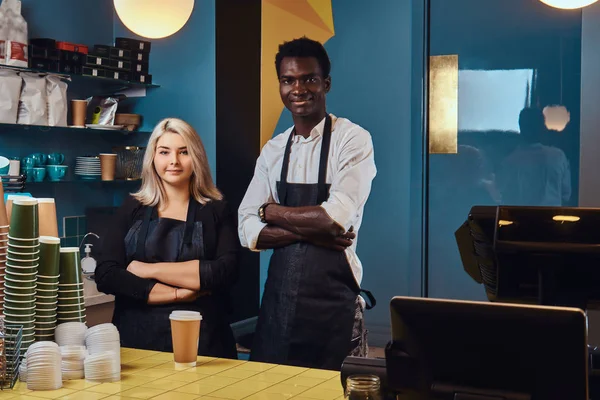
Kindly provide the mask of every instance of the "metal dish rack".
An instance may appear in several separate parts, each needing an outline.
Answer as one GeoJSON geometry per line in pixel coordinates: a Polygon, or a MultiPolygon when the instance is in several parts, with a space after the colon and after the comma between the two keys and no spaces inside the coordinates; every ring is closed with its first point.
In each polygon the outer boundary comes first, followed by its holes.
{"type": "Polygon", "coordinates": [[[22,192],[25,186],[25,182],[27,177],[26,175],[11,176],[7,175],[0,175],[0,178],[2,182],[2,186],[5,193],[22,192]]]}
{"type": "Polygon", "coordinates": [[[0,388],[1,390],[13,388],[18,378],[21,359],[21,346],[23,329],[21,325],[4,325],[5,334],[4,337],[5,343],[6,371],[4,379],[0,380],[0,388]]]}

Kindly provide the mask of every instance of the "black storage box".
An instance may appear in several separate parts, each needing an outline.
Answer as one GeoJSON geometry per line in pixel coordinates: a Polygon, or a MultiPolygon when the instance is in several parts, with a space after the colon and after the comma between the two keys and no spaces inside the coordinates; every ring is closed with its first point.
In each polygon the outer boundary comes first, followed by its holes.
{"type": "Polygon", "coordinates": [[[114,79],[119,80],[129,81],[130,77],[130,72],[128,71],[122,71],[106,70],[105,73],[105,77],[114,79]]]}
{"type": "Polygon", "coordinates": [[[107,58],[88,55],[87,54],[85,64],[89,66],[96,66],[109,67],[110,65],[110,60],[107,58]]]}
{"type": "Polygon", "coordinates": [[[132,51],[138,51],[146,53],[149,53],[151,49],[151,42],[128,38],[119,37],[115,39],[115,47],[123,49],[128,49],[132,51]]]}
{"type": "Polygon", "coordinates": [[[132,76],[130,81],[138,83],[147,84],[152,84],[152,75],[146,74],[132,73],[132,76]]]}
{"type": "Polygon", "coordinates": [[[132,51],[131,54],[131,61],[135,63],[148,63],[149,61],[149,53],[142,52],[138,51],[132,51]]]}
{"type": "Polygon", "coordinates": [[[113,59],[109,59],[109,63],[108,67],[112,69],[115,69],[121,71],[130,72],[131,68],[131,62],[129,61],[113,59]]]}
{"type": "Polygon", "coordinates": [[[131,72],[133,73],[148,74],[149,70],[149,63],[145,63],[133,62],[131,65],[131,72]]]}
{"type": "Polygon", "coordinates": [[[110,50],[111,46],[105,45],[94,45],[93,49],[92,50],[91,49],[89,54],[94,56],[106,58],[109,58],[110,54],[110,50]]]}
{"type": "Polygon", "coordinates": [[[82,75],[97,77],[105,77],[106,75],[106,70],[103,68],[84,66],[82,68],[82,75]]]}
{"type": "Polygon", "coordinates": [[[41,47],[34,45],[30,45],[28,48],[28,52],[29,58],[43,59],[54,60],[60,60],[60,55],[59,50],[55,48],[51,48],[41,47]]]}
{"type": "Polygon", "coordinates": [[[56,49],[56,41],[55,39],[45,38],[31,38],[33,39],[29,39],[29,45],[32,46],[40,47],[50,49],[56,49]]]}
{"type": "Polygon", "coordinates": [[[84,62],[85,57],[87,57],[86,55],[82,53],[63,50],[60,50],[60,58],[61,62],[65,62],[70,63],[81,66],[84,62]]]}

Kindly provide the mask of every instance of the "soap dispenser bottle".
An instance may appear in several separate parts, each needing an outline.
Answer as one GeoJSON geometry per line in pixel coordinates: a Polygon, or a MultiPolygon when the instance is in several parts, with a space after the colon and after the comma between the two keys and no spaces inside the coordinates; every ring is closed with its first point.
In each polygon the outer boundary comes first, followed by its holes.
{"type": "Polygon", "coordinates": [[[92,257],[91,256],[91,248],[94,244],[85,244],[85,250],[84,248],[85,256],[85,257],[81,259],[81,263],[82,269],[85,274],[93,274],[95,270],[97,264],[96,260],[92,257]]]}

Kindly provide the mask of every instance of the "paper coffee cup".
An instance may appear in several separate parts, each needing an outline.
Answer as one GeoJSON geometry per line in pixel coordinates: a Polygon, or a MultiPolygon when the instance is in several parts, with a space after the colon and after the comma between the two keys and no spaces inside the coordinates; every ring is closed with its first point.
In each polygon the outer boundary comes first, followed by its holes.
{"type": "Polygon", "coordinates": [[[200,331],[200,326],[202,318],[200,312],[183,311],[173,311],[169,317],[171,323],[172,339],[175,366],[190,367],[196,366],[200,331]]]}

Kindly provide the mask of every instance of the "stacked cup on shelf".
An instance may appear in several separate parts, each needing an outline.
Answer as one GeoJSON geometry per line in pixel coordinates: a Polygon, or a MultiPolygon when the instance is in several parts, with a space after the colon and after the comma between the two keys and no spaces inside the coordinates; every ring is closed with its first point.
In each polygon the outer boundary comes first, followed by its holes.
{"type": "Polygon", "coordinates": [[[86,323],[86,315],[84,295],[84,289],[79,248],[75,247],[60,248],[59,282],[58,289],[58,309],[57,313],[58,319],[58,323],[75,322],[86,323]]]}
{"type": "Polygon", "coordinates": [[[40,236],[39,240],[40,244],[40,251],[37,281],[35,335],[36,341],[53,341],[57,320],[57,313],[59,274],[60,248],[60,239],[57,237],[45,236],[40,236]]]}
{"type": "Polygon", "coordinates": [[[36,199],[27,197],[20,197],[13,200],[11,217],[9,227],[7,257],[5,276],[5,288],[4,309],[5,321],[8,325],[23,325],[23,335],[21,349],[23,354],[34,341],[35,328],[36,290],[37,273],[39,264],[38,203],[36,199]]]}

